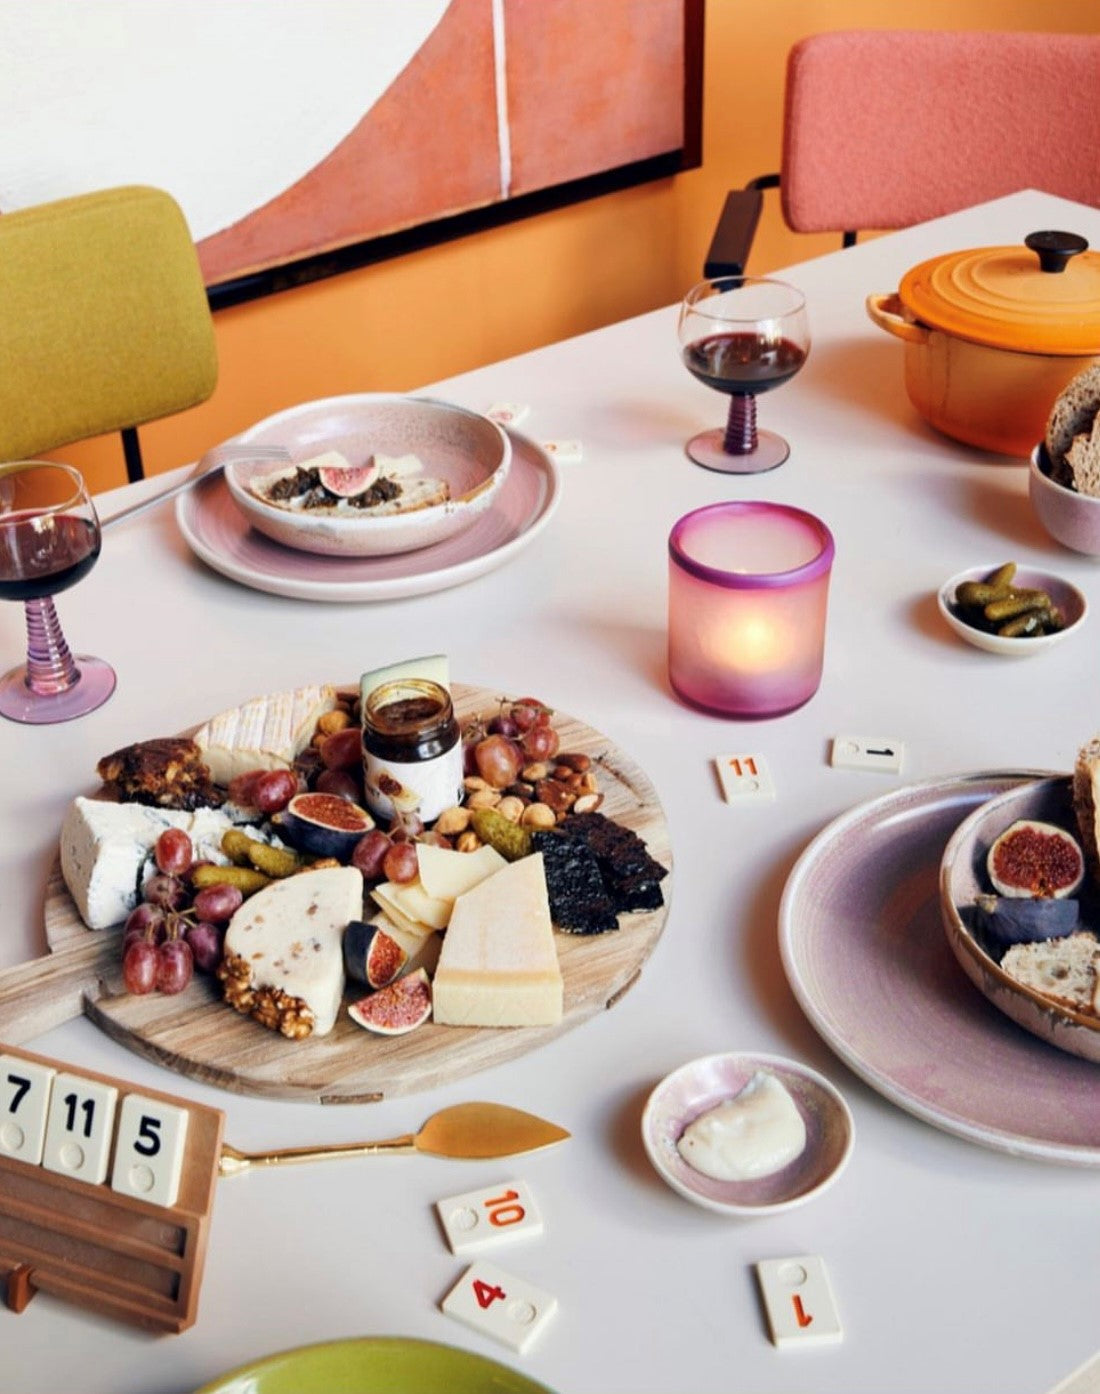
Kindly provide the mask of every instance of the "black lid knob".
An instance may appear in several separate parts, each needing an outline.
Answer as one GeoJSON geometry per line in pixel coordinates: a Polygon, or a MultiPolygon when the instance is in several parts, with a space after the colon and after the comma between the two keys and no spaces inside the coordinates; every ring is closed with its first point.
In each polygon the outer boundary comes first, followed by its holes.
{"type": "Polygon", "coordinates": [[[1037,253],[1042,271],[1055,274],[1063,272],[1070,258],[1088,249],[1088,243],[1086,239],[1076,234],[1062,231],[1044,230],[1029,234],[1025,239],[1025,245],[1031,250],[1037,253]]]}

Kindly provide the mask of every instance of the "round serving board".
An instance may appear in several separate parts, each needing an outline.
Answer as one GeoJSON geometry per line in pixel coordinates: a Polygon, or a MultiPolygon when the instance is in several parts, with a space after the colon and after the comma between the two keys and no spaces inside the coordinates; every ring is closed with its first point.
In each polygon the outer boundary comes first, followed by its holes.
{"type": "MultiPolygon", "coordinates": [[[[217,982],[199,974],[179,996],[131,996],[123,990],[119,948],[121,929],[91,931],[81,921],[55,862],[47,888],[44,914],[50,956],[0,974],[0,1022],[13,1045],[82,1011],[112,1038],[161,1064],[203,1082],[247,1094],[332,1103],[363,1103],[436,1086],[524,1054],[617,1002],[635,981],[666,924],[671,878],[661,881],[665,904],[657,911],[622,914],[618,930],[595,936],[555,934],[564,985],[564,1018],[553,1028],[458,1028],[428,1023],[403,1037],[378,1037],[359,1028],[343,1013],[329,1036],[292,1042],[223,1005],[217,982]]],[[[563,752],[584,752],[592,759],[604,798],[600,811],[638,833],[656,860],[671,868],[669,832],[653,788],[643,771],[601,734],[574,717],[554,713],[563,752]]],[[[457,684],[451,689],[459,719],[497,711],[499,695],[457,684]]]]}

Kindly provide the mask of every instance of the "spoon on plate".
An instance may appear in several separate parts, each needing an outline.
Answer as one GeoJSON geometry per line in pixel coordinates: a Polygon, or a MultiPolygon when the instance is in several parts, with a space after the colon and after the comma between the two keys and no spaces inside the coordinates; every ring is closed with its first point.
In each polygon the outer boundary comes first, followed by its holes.
{"type": "Polygon", "coordinates": [[[418,1132],[380,1141],[298,1147],[248,1154],[223,1143],[217,1168],[220,1176],[235,1176],[251,1168],[342,1157],[357,1157],[387,1153],[422,1154],[461,1159],[487,1159],[516,1155],[568,1139],[570,1134],[559,1126],[516,1108],[489,1102],[471,1102],[448,1107],[429,1117],[418,1132]]]}
{"type": "Polygon", "coordinates": [[[293,457],[285,447],[226,443],[214,447],[203,454],[191,474],[172,486],[99,521],[101,529],[129,519],[174,497],[206,478],[221,472],[228,464],[243,460],[269,460],[273,463],[289,463],[293,457]]]}

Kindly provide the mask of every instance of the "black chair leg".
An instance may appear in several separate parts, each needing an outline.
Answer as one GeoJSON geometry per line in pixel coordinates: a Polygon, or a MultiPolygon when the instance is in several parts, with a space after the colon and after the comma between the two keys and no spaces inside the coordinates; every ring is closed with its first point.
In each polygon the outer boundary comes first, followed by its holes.
{"type": "Polygon", "coordinates": [[[134,427],[122,428],[121,434],[128,481],[135,482],[144,478],[143,463],[137,431],[134,427]]]}

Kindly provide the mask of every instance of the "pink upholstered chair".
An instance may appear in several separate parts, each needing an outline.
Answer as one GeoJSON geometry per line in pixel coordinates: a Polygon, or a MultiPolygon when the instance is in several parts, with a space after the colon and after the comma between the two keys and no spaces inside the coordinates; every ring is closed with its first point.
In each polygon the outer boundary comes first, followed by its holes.
{"type": "Polygon", "coordinates": [[[787,63],[781,174],[765,175],[729,196],[706,261],[707,276],[743,273],[762,205],[763,189],[779,186],[784,220],[796,232],[843,232],[845,246],[855,241],[856,230],[899,228],[1024,188],[1034,188],[1100,207],[1100,35],[1015,32],[856,30],[828,32],[804,38],[792,48],[787,63]]]}

